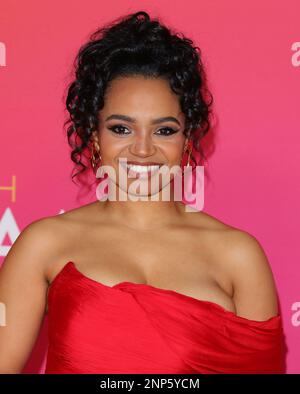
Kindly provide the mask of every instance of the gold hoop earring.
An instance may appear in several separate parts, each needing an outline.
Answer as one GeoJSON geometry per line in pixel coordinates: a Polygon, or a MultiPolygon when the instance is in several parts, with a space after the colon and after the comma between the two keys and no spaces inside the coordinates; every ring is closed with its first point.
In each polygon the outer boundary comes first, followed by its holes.
{"type": "Polygon", "coordinates": [[[101,160],[101,155],[100,155],[98,150],[95,148],[94,144],[92,144],[91,149],[91,155],[90,159],[93,170],[95,171],[96,168],[101,160]]]}
{"type": "Polygon", "coordinates": [[[187,151],[188,152],[188,156],[187,163],[186,167],[190,167],[190,160],[192,153],[193,148],[193,144],[191,140],[189,139],[187,143],[185,145],[184,155],[187,151]]]}

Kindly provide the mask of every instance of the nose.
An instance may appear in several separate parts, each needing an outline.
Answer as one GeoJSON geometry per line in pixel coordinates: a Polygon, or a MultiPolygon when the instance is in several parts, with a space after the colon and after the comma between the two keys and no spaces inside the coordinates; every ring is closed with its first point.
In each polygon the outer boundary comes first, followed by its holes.
{"type": "Polygon", "coordinates": [[[154,155],[156,152],[156,148],[154,144],[153,143],[151,136],[149,135],[143,134],[145,135],[137,135],[134,140],[132,144],[130,146],[130,153],[136,156],[142,157],[146,157],[154,155]]]}

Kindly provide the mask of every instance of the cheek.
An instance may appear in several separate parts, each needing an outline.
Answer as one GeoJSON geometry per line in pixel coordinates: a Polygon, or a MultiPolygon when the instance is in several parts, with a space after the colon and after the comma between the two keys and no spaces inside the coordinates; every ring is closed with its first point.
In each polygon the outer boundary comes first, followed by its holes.
{"type": "Polygon", "coordinates": [[[184,141],[182,138],[178,138],[177,140],[171,141],[167,143],[161,144],[161,149],[164,153],[170,163],[171,162],[177,163],[181,160],[183,152],[184,145],[184,141]]]}
{"type": "Polygon", "coordinates": [[[103,155],[103,157],[107,157],[108,158],[113,157],[121,151],[126,145],[125,139],[117,138],[116,138],[108,132],[105,130],[101,130],[99,134],[100,144],[100,149],[103,155]]]}

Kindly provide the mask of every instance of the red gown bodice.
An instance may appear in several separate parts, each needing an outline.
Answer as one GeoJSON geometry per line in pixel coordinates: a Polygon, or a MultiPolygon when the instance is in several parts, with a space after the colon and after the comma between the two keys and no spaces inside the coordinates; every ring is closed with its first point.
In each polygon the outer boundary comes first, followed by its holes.
{"type": "Polygon", "coordinates": [[[213,302],[201,300],[166,289],[161,289],[150,285],[128,282],[122,282],[112,286],[107,286],[84,275],[78,270],[73,262],[69,261],[57,275],[50,286],[48,294],[48,337],[49,343],[45,373],[61,374],[108,373],[283,373],[283,332],[280,314],[264,321],[256,321],[241,317],[213,302]]]}

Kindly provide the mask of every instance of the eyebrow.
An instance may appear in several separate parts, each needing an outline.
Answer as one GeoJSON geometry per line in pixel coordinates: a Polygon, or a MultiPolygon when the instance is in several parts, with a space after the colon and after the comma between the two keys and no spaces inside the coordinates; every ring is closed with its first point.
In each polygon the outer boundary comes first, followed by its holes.
{"type": "MultiPolygon", "coordinates": [[[[132,123],[136,123],[136,119],[126,115],[117,114],[113,114],[108,117],[104,120],[107,121],[113,119],[115,119],[127,121],[132,123]]],[[[171,121],[176,123],[180,126],[181,126],[180,122],[175,117],[169,116],[165,116],[167,117],[163,117],[157,118],[152,120],[150,124],[156,124],[164,122],[171,121]]]]}

